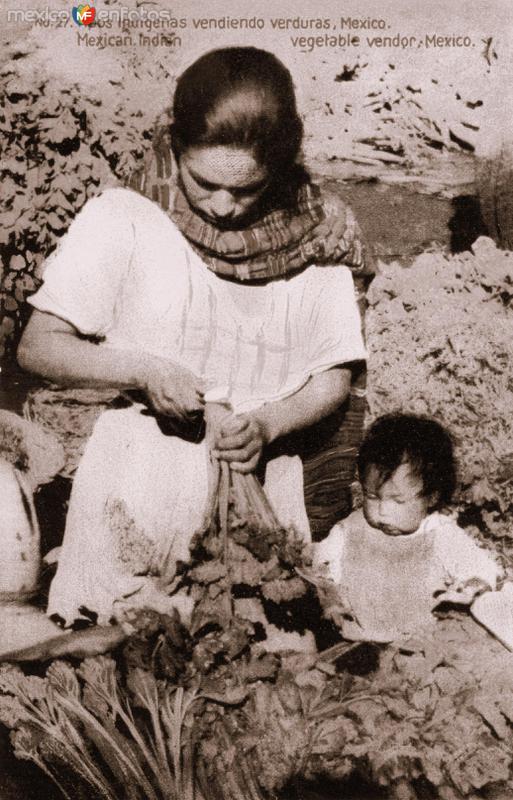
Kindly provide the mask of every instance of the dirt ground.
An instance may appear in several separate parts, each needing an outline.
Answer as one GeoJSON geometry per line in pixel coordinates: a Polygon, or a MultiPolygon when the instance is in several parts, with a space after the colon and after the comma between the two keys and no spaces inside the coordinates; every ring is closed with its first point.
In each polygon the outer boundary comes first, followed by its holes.
{"type": "Polygon", "coordinates": [[[459,196],[450,200],[430,195],[417,194],[406,187],[367,182],[359,182],[339,188],[341,195],[351,205],[362,228],[377,257],[386,261],[399,260],[405,264],[409,264],[414,256],[430,247],[434,243],[449,247],[454,252],[468,249],[471,243],[484,232],[477,198],[470,195],[459,196]]]}

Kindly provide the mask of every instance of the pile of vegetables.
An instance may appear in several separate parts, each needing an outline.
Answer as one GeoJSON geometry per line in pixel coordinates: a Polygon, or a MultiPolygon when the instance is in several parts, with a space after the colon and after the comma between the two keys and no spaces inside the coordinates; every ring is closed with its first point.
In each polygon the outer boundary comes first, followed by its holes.
{"type": "MultiPolygon", "coordinates": [[[[246,757],[270,795],[294,779],[305,781],[341,780],[355,774],[404,797],[405,786],[411,787],[411,798],[416,797],[415,787],[427,796],[451,799],[474,798],[492,787],[507,796],[513,787],[513,756],[511,655],[467,618],[446,618],[431,636],[381,651],[379,668],[367,675],[355,675],[346,655],[332,662],[320,660],[295,673],[285,664],[276,683],[257,686],[245,706],[217,719],[214,741],[226,741],[237,748],[238,760],[246,757]]],[[[212,786],[230,770],[230,749],[210,743],[208,752],[217,759],[211,769],[212,786]]]]}
{"type": "Polygon", "coordinates": [[[212,526],[196,543],[191,563],[184,566],[179,580],[197,600],[190,628],[182,627],[177,614],[172,619],[151,611],[135,610],[123,622],[133,630],[117,659],[105,656],[84,659],[76,669],[64,661],[53,661],[44,678],[26,674],[13,664],[0,667],[0,721],[13,730],[12,740],[16,756],[32,760],[56,781],[65,797],[130,800],[210,797],[204,771],[202,795],[201,758],[197,775],[192,774],[200,741],[210,726],[207,722],[230,707],[244,704],[254,684],[275,678],[281,661],[258,643],[266,639],[265,618],[259,598],[269,596],[274,602],[306,593],[306,584],[293,573],[292,565],[300,559],[301,545],[279,527],[255,476],[230,475],[227,468],[222,470],[212,526]]]}
{"type": "Polygon", "coordinates": [[[262,800],[279,797],[294,783],[344,780],[355,775],[391,791],[397,797],[438,797],[444,800],[476,799],[493,790],[506,798],[513,789],[513,689],[510,654],[468,617],[456,616],[441,620],[430,636],[379,649],[370,645],[338,645],[324,655],[266,655],[258,659],[242,646],[237,625],[228,625],[209,659],[197,658],[198,635],[184,634],[176,620],[146,613],[140,617],[141,628],[115,657],[88,658],[75,667],[65,661],[53,661],[42,678],[27,674],[11,664],[0,667],[0,721],[12,729],[11,738],[17,757],[33,761],[56,780],[64,797],[117,800],[165,799],[262,800]],[[361,669],[363,649],[367,652],[367,669],[361,669]]]}
{"type": "Polygon", "coordinates": [[[116,398],[119,398],[118,392],[110,390],[66,388],[49,384],[29,390],[23,406],[24,417],[33,423],[34,427],[58,440],[64,455],[63,462],[59,474],[65,477],[72,477],[78,465],[88,439],[100,414],[111,407],[116,398]]]}
{"type": "Polygon", "coordinates": [[[482,530],[507,542],[513,535],[509,520],[513,504],[513,432],[511,413],[513,406],[513,361],[511,347],[513,336],[513,254],[498,249],[490,239],[483,237],[475,242],[471,251],[451,256],[441,250],[422,253],[408,268],[395,264],[384,266],[371,285],[368,295],[367,334],[370,353],[368,386],[371,418],[393,411],[426,414],[438,419],[455,436],[460,472],[460,500],[466,505],[480,508],[482,530]]]}
{"type": "Polygon", "coordinates": [[[56,438],[40,426],[22,418],[14,413],[0,408],[0,457],[12,464],[26,476],[29,484],[34,490],[42,484],[48,483],[62,469],[64,462],[64,452],[56,438]]]}
{"type": "Polygon", "coordinates": [[[488,790],[513,792],[513,706],[512,655],[468,616],[449,612],[429,631],[408,642],[389,646],[340,642],[323,651],[292,652],[284,641],[280,652],[269,652],[269,641],[280,627],[301,628],[291,611],[295,602],[306,604],[309,592],[307,560],[292,532],[280,529],[255,477],[232,474],[223,467],[211,529],[196,540],[191,561],[180,568],[177,582],[197,599],[191,622],[186,628],[177,617],[137,608],[123,623],[131,626],[131,634],[114,653],[75,661],[53,660],[43,677],[9,663],[0,667],[0,721],[10,729],[15,755],[34,762],[57,782],[63,797],[87,800],[267,800],[280,797],[296,783],[342,780],[354,775],[390,790],[398,798],[423,796],[475,800],[488,790]]]}
{"type": "Polygon", "coordinates": [[[462,53],[446,49],[443,53],[423,48],[416,51],[413,59],[410,51],[368,49],[357,55],[347,53],[344,63],[326,59],[321,65],[309,60],[306,77],[312,79],[319,90],[306,98],[306,154],[318,160],[320,153],[331,159],[349,159],[376,167],[380,165],[406,167],[415,171],[424,168],[428,159],[436,160],[449,178],[455,153],[480,150],[493,132],[492,128],[507,130],[501,121],[497,121],[507,81],[505,72],[508,56],[506,41],[484,36],[479,44],[464,54],[465,67],[461,70],[462,53]]]}

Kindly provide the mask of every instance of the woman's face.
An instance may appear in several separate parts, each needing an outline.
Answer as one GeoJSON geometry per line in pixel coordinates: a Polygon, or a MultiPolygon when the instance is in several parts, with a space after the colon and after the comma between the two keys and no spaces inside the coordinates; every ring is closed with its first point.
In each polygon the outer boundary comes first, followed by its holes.
{"type": "Polygon", "coordinates": [[[179,158],[179,170],[183,189],[190,204],[204,218],[220,227],[237,227],[254,214],[260,200],[271,180],[267,168],[258,163],[250,150],[233,146],[214,146],[206,145],[188,148],[179,158]]]}

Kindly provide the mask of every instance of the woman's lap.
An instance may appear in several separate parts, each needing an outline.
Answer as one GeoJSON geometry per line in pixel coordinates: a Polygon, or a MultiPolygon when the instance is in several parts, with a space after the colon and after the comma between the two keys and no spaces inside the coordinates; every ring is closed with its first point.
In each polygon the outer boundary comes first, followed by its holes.
{"type": "MultiPolygon", "coordinates": [[[[188,560],[190,543],[195,533],[206,528],[211,510],[216,471],[210,467],[206,440],[197,444],[163,433],[155,418],[139,406],[106,411],[99,418],[75,475],[58,569],[50,590],[48,614],[57,614],[69,624],[80,615],[79,608],[83,606],[96,613],[101,624],[108,624],[115,600],[142,592],[153,576],[161,576],[166,584],[172,579],[177,561],[188,560]]],[[[302,499],[302,467],[298,457],[284,456],[268,465],[266,483],[271,499],[275,503],[278,520],[284,525],[297,527],[307,539],[308,525],[302,499]]]]}
{"type": "Polygon", "coordinates": [[[68,622],[82,604],[98,614],[103,622],[109,621],[113,599],[135,592],[145,584],[144,576],[162,574],[164,564],[172,570],[177,560],[187,560],[190,541],[195,532],[202,529],[208,508],[209,476],[206,445],[186,442],[174,436],[163,436],[154,417],[142,414],[136,406],[128,409],[107,411],[100,417],[77,470],[71,495],[64,540],[57,574],[51,587],[48,614],[57,613],[68,622]]]}

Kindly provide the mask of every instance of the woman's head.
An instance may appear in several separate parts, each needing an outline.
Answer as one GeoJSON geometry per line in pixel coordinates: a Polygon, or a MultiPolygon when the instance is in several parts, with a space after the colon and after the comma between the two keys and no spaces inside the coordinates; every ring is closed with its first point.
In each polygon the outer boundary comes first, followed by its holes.
{"type": "Polygon", "coordinates": [[[364,512],[369,524],[391,535],[411,534],[417,529],[427,513],[449,502],[454,491],[456,480],[456,470],[451,437],[440,424],[431,419],[405,414],[392,414],[380,418],[371,425],[361,445],[358,460],[358,470],[364,496],[364,512]]]}
{"type": "Polygon", "coordinates": [[[252,209],[275,178],[286,179],[286,173],[292,171],[300,148],[302,133],[302,124],[297,112],[293,85],[290,73],[273,54],[251,47],[232,47],[209,52],[191,65],[178,80],[173,104],[172,147],[179,165],[183,185],[189,200],[205,216],[227,221],[245,217],[252,209]]]}

